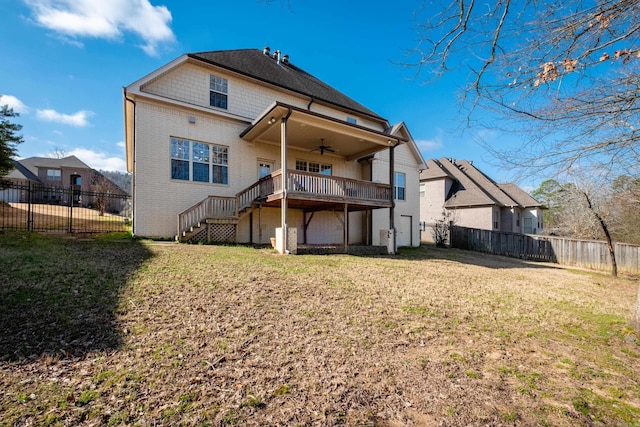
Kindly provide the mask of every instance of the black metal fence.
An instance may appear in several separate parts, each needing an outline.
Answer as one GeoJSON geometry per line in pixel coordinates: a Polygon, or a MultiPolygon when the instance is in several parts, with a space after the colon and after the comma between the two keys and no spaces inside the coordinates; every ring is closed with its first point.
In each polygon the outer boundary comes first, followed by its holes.
{"type": "Polygon", "coordinates": [[[129,229],[131,214],[131,197],[124,192],[112,191],[101,192],[97,191],[82,191],[77,187],[71,186],[67,188],[57,187],[49,187],[31,183],[19,184],[5,182],[0,185],[0,230],[53,231],[75,233],[97,233],[102,232],[125,231],[129,229]]]}

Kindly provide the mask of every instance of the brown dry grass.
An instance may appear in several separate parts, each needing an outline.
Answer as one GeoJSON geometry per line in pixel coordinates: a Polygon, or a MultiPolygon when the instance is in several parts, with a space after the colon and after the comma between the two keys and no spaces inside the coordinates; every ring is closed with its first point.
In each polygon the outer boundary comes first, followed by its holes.
{"type": "MultiPolygon", "coordinates": [[[[81,207],[74,207],[72,215],[72,232],[107,232],[126,231],[128,227],[122,216],[105,213],[101,215],[98,210],[81,207]]],[[[40,231],[50,230],[55,231],[69,231],[69,207],[61,205],[37,204],[31,204],[32,229],[40,231]]],[[[0,228],[4,227],[8,229],[27,229],[27,217],[29,210],[29,205],[25,203],[0,203],[0,228]]]]}
{"type": "Polygon", "coordinates": [[[640,349],[627,325],[638,286],[633,281],[461,251],[427,247],[402,251],[399,257],[309,256],[279,256],[269,249],[144,243],[15,241],[0,243],[0,282],[8,283],[0,294],[3,327],[0,337],[0,416],[8,425],[373,425],[385,426],[530,425],[637,425],[640,418],[640,349]],[[52,251],[78,265],[98,257],[95,268],[87,264],[81,277],[66,269],[67,279],[53,284],[63,290],[70,279],[69,307],[59,300],[57,310],[67,313],[66,328],[54,328],[23,345],[7,334],[26,333],[20,325],[34,321],[19,311],[40,303],[51,307],[51,299],[27,291],[48,286],[40,281],[58,272],[52,251]],[[19,261],[52,270],[45,277],[15,266],[19,261]],[[87,297],[97,303],[76,309],[87,297]],[[83,321],[92,333],[83,333],[83,321]],[[25,292],[33,299],[22,302],[25,292]]]}

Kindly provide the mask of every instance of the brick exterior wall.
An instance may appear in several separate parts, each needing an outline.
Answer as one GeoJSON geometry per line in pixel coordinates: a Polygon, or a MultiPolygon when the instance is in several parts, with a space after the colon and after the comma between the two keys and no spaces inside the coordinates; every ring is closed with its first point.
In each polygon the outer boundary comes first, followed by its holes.
{"type": "MultiPolygon", "coordinates": [[[[249,143],[238,137],[255,118],[276,101],[282,102],[307,109],[309,99],[285,92],[215,69],[186,63],[142,86],[142,92],[166,98],[167,102],[140,97],[136,98],[135,121],[134,197],[134,233],[139,236],[168,238],[177,234],[177,214],[209,196],[233,196],[258,180],[258,159],[274,161],[274,170],[280,169],[280,147],[261,143],[249,143]],[[170,137],[174,137],[229,147],[228,185],[173,180],[170,175],[170,137]],[[228,110],[221,111],[209,106],[209,79],[210,73],[228,79],[228,110]],[[171,104],[171,99],[192,105],[200,109],[171,104]],[[189,117],[195,118],[195,123],[190,122],[189,117]],[[210,113],[201,110],[204,106],[210,113]]],[[[418,224],[419,218],[417,160],[405,145],[396,148],[396,170],[407,175],[407,200],[399,203],[396,209],[397,225],[401,215],[413,217],[413,230],[407,230],[414,245],[419,244],[418,224]]],[[[369,179],[368,165],[357,162],[346,163],[341,157],[293,150],[289,151],[288,168],[294,169],[296,159],[332,164],[333,175],[358,179],[369,179]]],[[[333,212],[317,212],[309,225],[307,243],[342,243],[342,224],[333,212]]],[[[280,224],[280,211],[272,208],[254,211],[253,232],[254,241],[267,244],[280,224]]],[[[343,120],[348,116],[357,119],[359,125],[382,131],[381,125],[362,117],[314,103],[311,107],[312,111],[343,120]]],[[[366,213],[350,213],[349,244],[365,243],[366,213]]],[[[388,182],[388,153],[381,153],[381,159],[373,163],[373,181],[388,182]]],[[[374,245],[379,239],[378,228],[388,228],[388,209],[374,211],[373,232],[374,245]]],[[[298,228],[298,241],[303,242],[303,213],[289,210],[289,226],[298,228]]],[[[249,242],[249,217],[245,217],[237,227],[237,237],[240,242],[249,242]]]]}

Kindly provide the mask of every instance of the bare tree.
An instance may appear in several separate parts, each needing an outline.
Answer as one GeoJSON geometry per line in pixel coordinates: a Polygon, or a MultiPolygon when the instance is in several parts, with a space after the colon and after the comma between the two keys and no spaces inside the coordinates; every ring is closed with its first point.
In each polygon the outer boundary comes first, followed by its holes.
{"type": "Polygon", "coordinates": [[[107,208],[107,198],[114,185],[103,175],[97,171],[93,170],[91,176],[90,187],[93,194],[93,208],[98,210],[100,217],[104,215],[107,208]]]}
{"type": "Polygon", "coordinates": [[[60,159],[61,159],[68,156],[68,152],[62,148],[56,146],[50,151],[49,155],[51,158],[60,159]]]}
{"type": "Polygon", "coordinates": [[[520,131],[522,143],[512,147],[486,146],[507,165],[526,169],[529,173],[566,171],[577,166],[593,165],[610,170],[615,166],[633,173],[640,169],[640,47],[640,3],[636,0],[602,0],[595,2],[576,0],[543,2],[532,0],[504,0],[489,3],[472,0],[427,0],[416,14],[420,30],[419,43],[409,52],[405,64],[416,67],[417,75],[428,80],[453,70],[469,70],[463,99],[471,121],[480,117],[475,114],[480,108],[499,113],[500,123],[481,123],[507,132],[520,131]]]}
{"type": "Polygon", "coordinates": [[[640,178],[623,175],[613,181],[611,186],[610,213],[611,211],[609,222],[614,239],[617,241],[634,244],[640,244],[640,211],[640,178]]]}
{"type": "Polygon", "coordinates": [[[441,217],[435,220],[431,230],[432,237],[436,247],[446,247],[447,244],[450,243],[450,237],[451,227],[455,222],[455,215],[451,212],[453,211],[443,210],[441,217]]]}
{"type": "Polygon", "coordinates": [[[608,188],[592,180],[588,181],[583,175],[582,180],[568,183],[561,183],[555,180],[548,180],[542,183],[540,188],[532,193],[549,208],[547,229],[562,236],[587,239],[600,239],[606,241],[611,261],[611,274],[617,277],[617,266],[610,224],[611,212],[611,194],[608,188]]]}

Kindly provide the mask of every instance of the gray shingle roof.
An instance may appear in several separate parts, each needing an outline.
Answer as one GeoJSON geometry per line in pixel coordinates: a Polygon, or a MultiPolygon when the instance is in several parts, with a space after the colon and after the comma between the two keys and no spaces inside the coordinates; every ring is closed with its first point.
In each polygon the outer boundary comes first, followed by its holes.
{"type": "Polygon", "coordinates": [[[32,157],[19,160],[19,163],[29,170],[31,172],[37,176],[38,172],[38,168],[67,168],[90,169],[92,168],[83,162],[76,157],[72,155],[67,157],[61,158],[32,157]]]}
{"type": "Polygon", "coordinates": [[[519,204],[514,200],[499,187],[498,184],[478,169],[474,167],[471,163],[465,160],[462,160],[458,162],[460,169],[491,197],[501,205],[511,207],[519,204]]]}
{"type": "Polygon", "coordinates": [[[190,53],[186,56],[236,72],[255,79],[281,87],[310,97],[319,100],[381,120],[387,121],[374,112],[291,63],[280,61],[280,65],[272,56],[264,54],[260,49],[241,49],[237,50],[228,50],[190,53]]]}
{"type": "Polygon", "coordinates": [[[433,159],[426,160],[426,166],[427,168],[420,173],[420,180],[428,180],[446,178],[455,179],[446,172],[443,168],[440,163],[433,159]]]}
{"type": "Polygon", "coordinates": [[[543,205],[530,195],[516,185],[512,183],[508,183],[506,184],[499,184],[499,187],[521,206],[526,208],[533,207],[543,207],[543,205]]]}
{"type": "Polygon", "coordinates": [[[446,178],[454,180],[450,191],[445,198],[445,207],[451,208],[477,206],[494,205],[501,207],[519,206],[523,208],[536,207],[544,207],[538,201],[514,184],[498,184],[474,166],[468,161],[443,158],[439,160],[431,159],[427,161],[427,170],[421,172],[420,181],[446,178]]]}
{"type": "Polygon", "coordinates": [[[452,185],[452,190],[449,196],[445,202],[445,207],[455,208],[456,207],[494,205],[499,203],[480,187],[455,164],[444,158],[437,162],[444,171],[456,181],[456,185],[452,185]]]}

